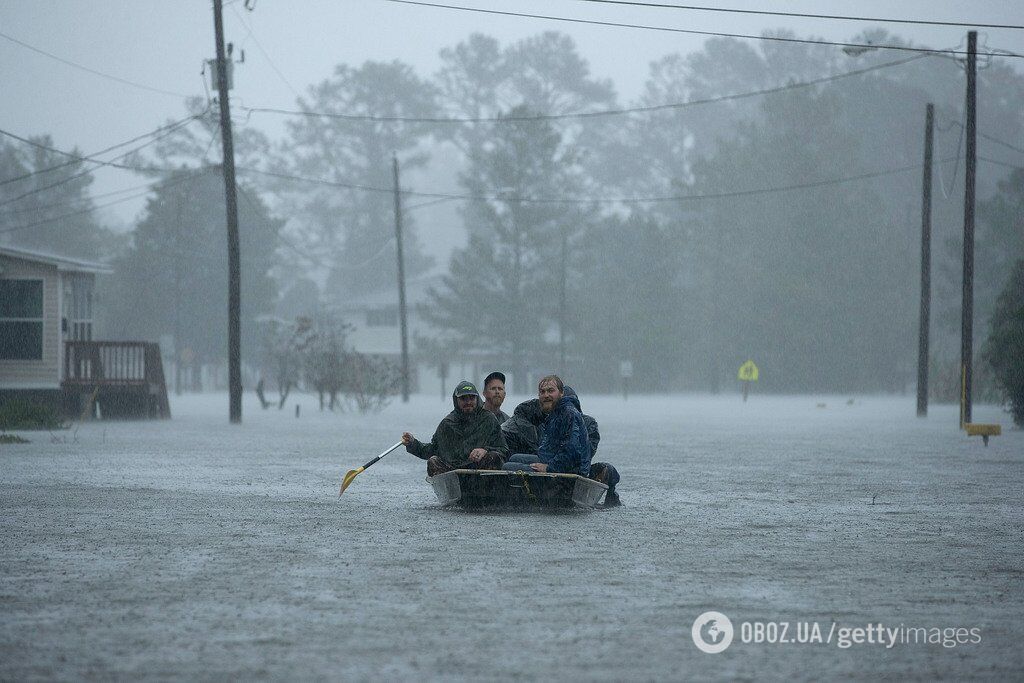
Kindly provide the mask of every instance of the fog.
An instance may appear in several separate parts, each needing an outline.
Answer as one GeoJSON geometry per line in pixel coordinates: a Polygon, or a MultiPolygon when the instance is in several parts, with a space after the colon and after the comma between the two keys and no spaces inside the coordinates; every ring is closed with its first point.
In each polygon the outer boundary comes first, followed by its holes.
{"type": "MultiPolygon", "coordinates": [[[[761,368],[758,390],[768,392],[912,392],[916,378],[924,110],[936,104],[932,260],[932,394],[936,399],[955,400],[959,351],[960,253],[964,189],[964,27],[649,9],[578,2],[519,2],[511,10],[592,21],[781,38],[773,41],[496,15],[384,2],[303,4],[227,2],[225,39],[234,45],[231,102],[241,212],[243,365],[245,386],[316,385],[303,371],[280,369],[300,316],[339,336],[339,347],[375,358],[383,375],[393,376],[400,356],[392,156],[400,167],[413,391],[443,395],[443,384],[502,368],[516,393],[527,394],[538,376],[557,370],[586,392],[738,391],[737,368],[750,358],[761,368]],[[931,53],[788,41],[795,40],[952,50],[931,53]]],[[[219,126],[210,75],[214,24],[208,3],[42,3],[1,4],[5,132],[0,148],[0,243],[104,262],[113,272],[98,277],[93,338],[158,340],[177,390],[223,387],[226,358],[226,254],[219,126]]],[[[1003,207],[1020,202],[1024,98],[1021,30],[989,28],[980,35],[975,312],[976,348],[1014,260],[1024,255],[1024,240],[1003,207]]],[[[897,13],[878,1],[857,6],[868,17],[1017,24],[1022,15],[1014,3],[903,3],[897,13]]],[[[845,4],[832,2],[803,7],[773,2],[755,9],[843,14],[845,4]]],[[[981,369],[976,388],[982,398],[998,397],[981,369]]]]}

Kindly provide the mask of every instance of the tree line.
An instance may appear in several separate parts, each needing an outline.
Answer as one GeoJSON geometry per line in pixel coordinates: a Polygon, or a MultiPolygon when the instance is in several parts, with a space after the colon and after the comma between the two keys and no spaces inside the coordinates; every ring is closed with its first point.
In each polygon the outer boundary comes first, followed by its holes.
{"type": "MultiPolygon", "coordinates": [[[[342,65],[299,97],[281,140],[270,140],[252,117],[236,139],[241,193],[244,347],[249,355],[260,349],[256,318],[263,313],[285,318],[329,311],[333,304],[395,282],[391,155],[401,160],[405,189],[447,187],[455,212],[409,213],[404,220],[407,273],[441,272],[420,312],[436,330],[423,348],[436,355],[458,347],[503,357],[518,391],[532,369],[559,369],[588,391],[616,390],[622,361],[632,362],[635,385],[654,390],[718,390],[734,383],[736,368],[749,357],[762,368],[761,384],[773,391],[900,391],[912,381],[916,350],[923,112],[927,101],[937,105],[935,233],[935,363],[957,357],[959,326],[959,231],[963,216],[962,67],[942,55],[910,59],[877,50],[853,57],[831,47],[711,39],[695,54],[667,56],[651,64],[639,97],[624,104],[610,81],[593,74],[569,36],[550,31],[507,45],[479,33],[440,53],[441,68],[429,76],[400,61],[342,65]],[[424,254],[423,241],[445,219],[459,221],[467,236],[445,265],[424,254]],[[610,115],[572,116],[625,108],[643,110],[610,115]]],[[[103,230],[93,215],[13,236],[46,245],[74,236],[83,252],[116,253],[115,274],[104,289],[111,325],[120,336],[179,336],[199,363],[224,356],[225,300],[223,197],[216,161],[216,120],[207,118],[154,144],[141,160],[176,171],[152,174],[153,192],[133,232],[123,238],[103,230]]],[[[1024,256],[1018,213],[1024,185],[1006,166],[980,163],[975,310],[980,331],[987,322],[1015,261],[1024,256]]],[[[1024,131],[1024,77],[998,59],[979,74],[979,146],[986,160],[1021,165],[1021,154],[990,140],[1018,141],[1024,131]]],[[[36,196],[41,207],[67,200],[89,206],[88,176],[36,196]]],[[[4,178],[48,164],[7,143],[0,150],[4,178]]],[[[857,40],[902,44],[901,38],[876,29],[857,40]]],[[[13,203],[0,209],[4,224],[18,223],[13,203]]]]}

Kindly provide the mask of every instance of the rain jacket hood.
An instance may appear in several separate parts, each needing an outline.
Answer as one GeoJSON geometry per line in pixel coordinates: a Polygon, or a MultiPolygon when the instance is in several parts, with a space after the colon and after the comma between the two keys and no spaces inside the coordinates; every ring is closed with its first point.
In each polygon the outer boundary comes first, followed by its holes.
{"type": "Polygon", "coordinates": [[[476,448],[483,448],[489,451],[496,451],[504,458],[508,458],[509,452],[498,422],[494,415],[483,408],[477,395],[477,407],[466,415],[458,409],[458,395],[467,382],[460,382],[453,394],[455,409],[442,419],[429,443],[425,443],[415,440],[405,449],[410,453],[422,459],[428,459],[432,456],[438,456],[454,469],[469,464],[469,453],[476,448]]]}
{"type": "Polygon", "coordinates": [[[574,395],[563,395],[542,425],[537,454],[541,461],[548,465],[548,471],[556,473],[570,473],[588,476],[592,454],[587,436],[587,427],[579,408],[579,399],[574,395]]]}

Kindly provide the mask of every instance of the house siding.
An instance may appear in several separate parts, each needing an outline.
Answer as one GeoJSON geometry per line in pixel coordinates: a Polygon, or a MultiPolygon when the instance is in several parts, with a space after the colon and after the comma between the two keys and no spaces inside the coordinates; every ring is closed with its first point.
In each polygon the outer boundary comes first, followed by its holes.
{"type": "Polygon", "coordinates": [[[43,279],[43,358],[39,360],[0,360],[0,388],[6,389],[25,388],[60,388],[61,355],[60,302],[61,274],[56,267],[0,255],[0,279],[43,279]]]}

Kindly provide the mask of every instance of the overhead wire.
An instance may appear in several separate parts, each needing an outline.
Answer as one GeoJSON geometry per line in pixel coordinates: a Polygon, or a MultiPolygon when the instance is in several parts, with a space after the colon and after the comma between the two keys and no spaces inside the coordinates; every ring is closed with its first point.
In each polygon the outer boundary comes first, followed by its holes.
{"type": "MultiPolygon", "coordinates": [[[[5,206],[25,198],[67,183],[95,172],[101,166],[85,170],[51,184],[30,190],[0,203],[0,207],[5,206]]],[[[124,170],[129,170],[139,172],[173,172],[179,169],[152,167],[140,167],[108,161],[89,159],[88,161],[105,166],[110,166],[124,170]]],[[[158,141],[192,122],[197,117],[190,117],[177,125],[169,128],[162,133],[146,143],[113,158],[122,159],[158,141]]],[[[28,140],[29,145],[57,151],[57,150],[28,140]]],[[[65,152],[61,152],[68,156],[80,156],[65,152]]],[[[26,140],[19,137],[20,140],[26,140]]]]}
{"type": "Polygon", "coordinates": [[[34,171],[0,181],[1,186],[79,163],[83,161],[89,161],[107,166],[121,167],[121,165],[97,159],[95,157],[152,136],[171,128],[175,129],[182,124],[201,118],[209,112],[209,108],[204,112],[175,121],[128,140],[87,155],[79,155],[44,145],[2,129],[0,129],[1,134],[29,145],[65,156],[70,158],[70,161],[34,171]]]}
{"type": "MultiPolygon", "coordinates": [[[[505,16],[609,27],[626,28],[683,34],[725,37],[763,41],[771,41],[796,44],[805,44],[867,49],[897,50],[924,53],[940,53],[952,55],[966,55],[967,51],[948,50],[898,45],[833,41],[766,35],[759,35],[709,31],[643,24],[605,21],[559,16],[461,6],[417,0],[381,0],[389,3],[485,14],[493,16],[505,16]]],[[[1001,54],[1005,57],[1021,57],[1014,54],[1001,54]]]]}
{"type": "Polygon", "coordinates": [[[1016,170],[1024,170],[1024,166],[1007,162],[997,160],[993,159],[983,156],[979,155],[978,159],[992,164],[1009,168],[1016,170]]]}
{"type": "MultiPolygon", "coordinates": [[[[842,177],[781,186],[715,193],[646,197],[526,197],[504,194],[477,195],[406,190],[399,190],[402,195],[428,198],[471,201],[508,201],[537,204],[611,204],[664,203],[740,197],[767,194],[819,187],[887,176],[922,168],[919,163],[894,168],[842,177]]],[[[354,190],[381,193],[393,193],[394,189],[342,182],[266,170],[238,167],[238,171],[295,181],[354,190]]],[[[946,163],[953,160],[947,157],[936,163],[946,163]]]]}
{"type": "Polygon", "coordinates": [[[84,201],[95,200],[114,196],[136,191],[145,188],[152,189],[163,181],[163,179],[157,179],[148,182],[117,190],[101,193],[40,206],[31,206],[13,210],[8,210],[4,213],[9,216],[13,216],[30,213],[38,213],[48,211],[52,209],[78,204],[84,201]]]}
{"type": "Polygon", "coordinates": [[[82,65],[41,49],[0,31],[0,37],[29,50],[42,55],[71,67],[114,81],[137,88],[160,94],[181,98],[187,98],[191,95],[166,90],[129,80],[82,65]]]}
{"type": "Polygon", "coordinates": [[[678,109],[772,94],[821,84],[906,64],[930,56],[925,54],[915,56],[809,80],[746,92],[698,99],[682,102],[595,111],[558,114],[542,114],[519,116],[459,117],[414,117],[367,115],[257,107],[242,108],[252,113],[268,113],[316,118],[325,118],[358,121],[445,124],[523,122],[595,118],[678,109]]]}
{"type": "Polygon", "coordinates": [[[974,22],[887,18],[860,16],[838,15],[791,12],[715,7],[648,2],[642,2],[634,0],[573,0],[579,2],[597,4],[697,11],[786,17],[793,18],[807,18],[880,23],[893,23],[938,26],[1010,29],[1024,29],[1024,25],[981,23],[974,22]]]}
{"type": "MultiPolygon", "coordinates": [[[[147,195],[153,187],[149,187],[143,192],[106,203],[85,208],[80,210],[18,226],[0,229],[0,234],[5,234],[42,226],[49,223],[55,223],[67,219],[90,213],[100,209],[126,202],[147,195]]],[[[172,181],[164,180],[164,187],[172,187],[180,184],[200,173],[206,172],[207,168],[200,168],[181,172],[181,177],[172,181]]]]}

